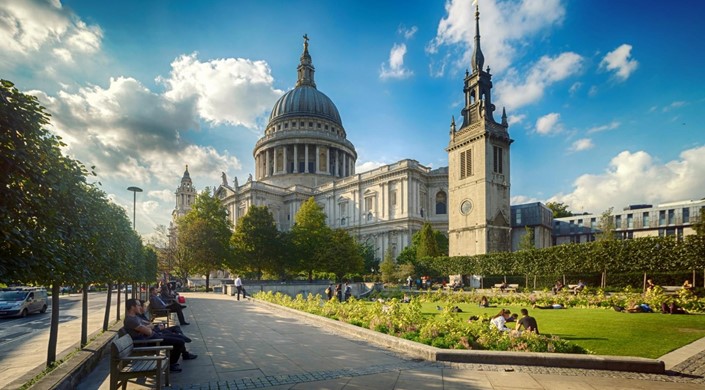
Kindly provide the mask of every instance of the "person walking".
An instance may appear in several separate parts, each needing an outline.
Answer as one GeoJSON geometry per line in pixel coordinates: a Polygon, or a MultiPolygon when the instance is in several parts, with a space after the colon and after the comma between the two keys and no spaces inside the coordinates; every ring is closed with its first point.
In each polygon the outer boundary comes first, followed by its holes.
{"type": "Polygon", "coordinates": [[[235,286],[237,290],[237,300],[240,300],[240,295],[242,292],[243,298],[246,298],[246,292],[243,285],[242,281],[239,275],[238,275],[235,280],[235,286]]]}

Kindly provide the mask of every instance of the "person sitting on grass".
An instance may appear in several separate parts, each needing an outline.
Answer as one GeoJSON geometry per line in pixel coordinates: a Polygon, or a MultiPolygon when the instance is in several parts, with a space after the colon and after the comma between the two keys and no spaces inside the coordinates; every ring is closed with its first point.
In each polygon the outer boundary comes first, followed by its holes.
{"type": "Polygon", "coordinates": [[[553,294],[556,294],[561,291],[564,287],[563,283],[559,280],[556,280],[556,281],[553,288],[552,289],[553,294]]]}
{"type": "Polygon", "coordinates": [[[626,312],[631,313],[649,313],[653,312],[653,311],[650,306],[646,303],[636,304],[638,303],[632,302],[631,301],[629,308],[626,309],[626,312]]]}
{"type": "Polygon", "coordinates": [[[581,280],[579,280],[577,285],[573,288],[572,293],[575,295],[584,290],[585,286],[584,282],[581,280]]]}
{"type": "Polygon", "coordinates": [[[683,284],[682,287],[684,290],[691,290],[693,289],[693,285],[691,284],[690,280],[686,279],[683,284]]]}
{"type": "Polygon", "coordinates": [[[539,331],[536,319],[528,315],[528,310],[524,308],[520,310],[523,317],[518,320],[516,325],[515,330],[519,331],[522,326],[525,331],[532,332],[539,334],[539,331]]]}
{"type": "Polygon", "coordinates": [[[651,278],[648,278],[646,282],[646,286],[645,291],[648,292],[653,290],[656,286],[652,280],[651,278]]]}
{"type": "Polygon", "coordinates": [[[505,309],[501,309],[498,314],[493,317],[490,322],[491,327],[495,328],[503,332],[507,332],[512,331],[506,325],[507,320],[511,314],[510,310],[505,309]]]}
{"type": "Polygon", "coordinates": [[[490,305],[487,297],[486,296],[482,296],[480,299],[479,304],[480,307],[484,307],[487,308],[491,307],[495,307],[497,306],[490,305]]]}
{"type": "Polygon", "coordinates": [[[665,301],[662,305],[661,309],[663,314],[687,314],[689,313],[682,308],[676,305],[675,301],[672,301],[669,306],[665,301]]]}
{"type": "Polygon", "coordinates": [[[540,309],[565,309],[565,307],[563,304],[557,303],[553,303],[553,304],[542,306],[537,305],[533,305],[533,308],[540,309]]]}

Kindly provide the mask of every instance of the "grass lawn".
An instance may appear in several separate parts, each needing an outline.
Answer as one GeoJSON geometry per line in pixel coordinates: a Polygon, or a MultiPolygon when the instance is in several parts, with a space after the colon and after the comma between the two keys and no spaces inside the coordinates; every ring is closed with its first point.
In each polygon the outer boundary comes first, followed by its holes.
{"type": "MultiPolygon", "coordinates": [[[[543,310],[527,307],[530,315],[536,318],[541,333],[555,335],[579,345],[596,354],[607,355],[636,356],[650,358],[656,358],[705,336],[705,315],[700,314],[680,315],[669,315],[657,313],[621,313],[613,310],[572,308],[557,310],[543,310]]],[[[501,308],[480,308],[476,304],[462,303],[458,305],[464,312],[457,314],[465,319],[472,315],[495,315],[501,308]]],[[[434,315],[438,312],[436,303],[422,303],[422,310],[425,315],[434,315]]],[[[503,306],[515,313],[520,313],[521,306],[503,306]]],[[[515,323],[508,323],[508,327],[512,328],[515,323]]]]}

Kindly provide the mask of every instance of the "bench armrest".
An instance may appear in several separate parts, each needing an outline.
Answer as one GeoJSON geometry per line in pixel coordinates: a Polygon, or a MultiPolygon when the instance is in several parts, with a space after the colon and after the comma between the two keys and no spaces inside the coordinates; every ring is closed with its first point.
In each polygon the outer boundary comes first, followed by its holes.
{"type": "Polygon", "coordinates": [[[163,355],[154,355],[152,356],[131,356],[119,358],[118,360],[123,361],[147,361],[160,360],[164,360],[168,359],[168,357],[163,355]]]}
{"type": "Polygon", "coordinates": [[[174,346],[170,345],[163,345],[165,346],[161,346],[141,347],[135,347],[134,346],[133,351],[140,352],[155,351],[168,350],[172,350],[174,346]]]}

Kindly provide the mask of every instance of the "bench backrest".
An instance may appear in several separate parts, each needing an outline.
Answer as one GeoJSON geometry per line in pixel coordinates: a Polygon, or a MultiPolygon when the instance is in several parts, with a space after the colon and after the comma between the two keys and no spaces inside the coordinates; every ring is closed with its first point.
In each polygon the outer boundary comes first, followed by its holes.
{"type": "Polygon", "coordinates": [[[117,338],[113,340],[111,347],[111,355],[113,359],[129,357],[132,352],[134,346],[133,341],[130,335],[126,334],[117,338]]]}

